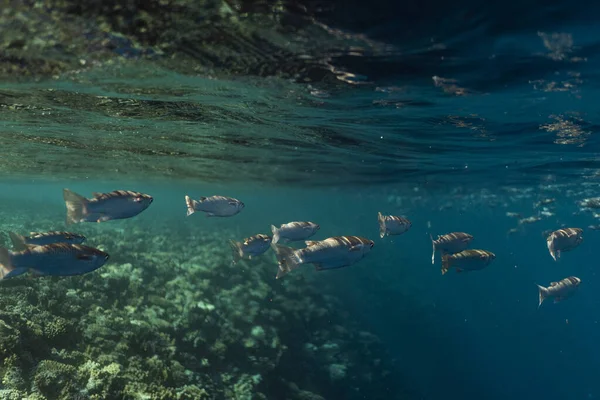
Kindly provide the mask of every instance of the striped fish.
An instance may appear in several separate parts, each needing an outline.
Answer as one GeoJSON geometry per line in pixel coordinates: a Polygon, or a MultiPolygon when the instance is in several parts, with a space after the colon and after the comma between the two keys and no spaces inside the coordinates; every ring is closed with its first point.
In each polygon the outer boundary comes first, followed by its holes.
{"type": "Polygon", "coordinates": [[[384,215],[380,212],[378,212],[378,218],[380,237],[381,238],[388,235],[399,235],[404,233],[410,229],[412,225],[411,221],[405,218],[400,216],[384,215]]]}
{"type": "Polygon", "coordinates": [[[185,198],[187,209],[187,217],[198,211],[201,211],[205,213],[206,217],[229,217],[238,214],[245,207],[244,203],[234,198],[223,196],[200,197],[200,200],[194,200],[186,195],[185,198]]]}
{"type": "Polygon", "coordinates": [[[564,228],[551,232],[546,239],[549,252],[552,257],[556,262],[563,252],[572,250],[581,244],[583,240],[583,230],[580,228],[564,228]]]}
{"type": "Polygon", "coordinates": [[[67,210],[67,214],[66,221],[67,225],[83,222],[103,222],[111,220],[122,219],[133,217],[145,210],[152,203],[153,199],[150,195],[132,191],[118,190],[107,193],[103,193],[93,192],[93,198],[88,199],[67,189],[63,189],[63,195],[67,210]]]}
{"type": "Polygon", "coordinates": [[[466,249],[470,243],[473,239],[473,236],[467,233],[461,232],[454,232],[440,236],[438,235],[437,239],[434,240],[430,234],[433,249],[432,254],[432,264],[434,264],[435,256],[435,251],[440,251],[442,256],[446,254],[451,254],[458,253],[466,249]]]}
{"type": "Polygon", "coordinates": [[[495,258],[495,254],[485,250],[465,250],[451,255],[447,254],[442,257],[442,266],[441,270],[443,276],[450,268],[454,267],[458,273],[465,271],[470,271],[481,270],[490,264],[495,258]]]}
{"type": "Polygon", "coordinates": [[[277,243],[281,240],[287,242],[305,240],[314,235],[320,228],[318,224],[308,221],[294,221],[282,225],[278,228],[271,224],[271,230],[273,234],[273,238],[272,243],[277,243]]]}
{"type": "Polygon", "coordinates": [[[551,282],[549,287],[544,287],[540,285],[537,285],[539,292],[539,300],[538,309],[543,302],[547,298],[553,298],[555,303],[566,299],[572,296],[580,285],[581,281],[578,277],[570,276],[570,277],[563,279],[558,282],[551,282]]]}
{"type": "Polygon", "coordinates": [[[264,253],[269,249],[272,239],[270,236],[262,234],[258,234],[247,238],[242,242],[235,242],[231,240],[229,241],[233,254],[233,262],[234,264],[246,256],[250,259],[254,256],[260,255],[264,253]]]}
{"type": "Polygon", "coordinates": [[[110,259],[108,254],[98,249],[83,245],[62,243],[54,243],[52,244],[37,246],[30,246],[26,249],[19,251],[12,252],[3,247],[0,247],[0,279],[4,279],[14,277],[30,271],[38,275],[64,276],[79,275],[93,271],[101,267],[110,259]]]}
{"type": "Polygon", "coordinates": [[[305,241],[307,247],[302,249],[295,249],[277,244],[271,244],[275,252],[279,266],[277,275],[277,279],[304,264],[313,264],[317,271],[347,267],[355,263],[365,257],[374,246],[374,242],[368,239],[356,236],[340,236],[338,237],[331,237],[321,241],[305,241]]]}
{"type": "Polygon", "coordinates": [[[54,243],[82,244],[87,238],[83,235],[69,232],[57,231],[52,231],[48,232],[31,232],[28,237],[12,232],[8,233],[15,250],[23,250],[32,245],[36,246],[54,243]]]}

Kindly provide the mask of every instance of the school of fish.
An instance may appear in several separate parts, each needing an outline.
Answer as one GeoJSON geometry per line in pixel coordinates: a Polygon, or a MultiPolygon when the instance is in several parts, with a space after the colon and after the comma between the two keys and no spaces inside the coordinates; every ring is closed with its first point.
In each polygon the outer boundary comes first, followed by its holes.
{"type": "MultiPolygon", "coordinates": [[[[280,278],[305,264],[312,264],[319,271],[349,267],[366,257],[374,247],[375,241],[359,236],[337,236],[319,240],[307,240],[319,232],[320,226],[312,221],[290,221],[279,226],[271,225],[272,236],[260,233],[239,241],[229,240],[232,251],[232,263],[262,255],[271,248],[275,254],[278,266],[275,278],[280,278]],[[304,248],[293,248],[286,245],[293,242],[304,242],[304,248]]],[[[7,232],[13,245],[13,251],[0,246],[0,280],[22,275],[28,272],[35,276],[68,276],[85,274],[101,268],[109,259],[109,254],[99,249],[82,244],[88,238],[77,233],[60,231],[33,232],[26,236],[13,232],[7,232]]],[[[88,222],[98,223],[134,217],[148,208],[153,201],[153,197],[147,194],[125,190],[118,190],[106,193],[93,192],[91,199],[64,188],[63,197],[66,208],[66,225],[88,222]]],[[[475,237],[465,232],[451,232],[434,237],[430,234],[432,245],[432,264],[435,264],[435,256],[438,251],[441,257],[441,274],[446,274],[452,267],[458,273],[486,269],[497,257],[489,250],[468,248],[475,237]]],[[[235,198],[217,195],[195,199],[185,195],[185,202],[188,217],[197,212],[203,212],[206,217],[231,217],[240,213],[245,207],[243,202],[235,198]]],[[[554,261],[558,261],[563,253],[577,248],[583,241],[583,230],[579,228],[563,228],[548,233],[546,239],[548,250],[554,261]]],[[[555,303],[569,298],[577,291],[581,281],[578,277],[570,276],[546,286],[537,285],[539,294],[538,308],[547,298],[552,298],[555,303]]],[[[388,236],[405,234],[413,225],[405,216],[385,215],[378,211],[377,217],[380,239],[388,236]]],[[[600,198],[585,199],[580,205],[590,208],[600,208],[600,198]]],[[[519,224],[535,222],[532,218],[522,218],[518,213],[506,213],[510,217],[519,218],[519,224]]],[[[551,204],[555,199],[548,199],[537,205],[551,204]]]]}

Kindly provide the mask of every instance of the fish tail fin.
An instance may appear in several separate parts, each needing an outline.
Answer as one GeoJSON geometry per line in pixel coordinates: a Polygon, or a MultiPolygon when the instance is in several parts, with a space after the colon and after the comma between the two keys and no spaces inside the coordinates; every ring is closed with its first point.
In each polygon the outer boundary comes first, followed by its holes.
{"type": "Polygon", "coordinates": [[[276,226],[272,225],[271,226],[271,230],[273,235],[272,238],[272,244],[277,244],[280,238],[279,230],[276,226]]]}
{"type": "Polygon", "coordinates": [[[277,274],[275,279],[278,279],[295,269],[298,268],[302,261],[298,256],[295,249],[285,246],[277,244],[272,244],[271,246],[275,252],[276,256],[279,266],[277,274]]]}
{"type": "Polygon", "coordinates": [[[233,263],[235,264],[243,258],[243,252],[241,243],[235,242],[233,240],[229,240],[229,243],[232,250],[233,259],[233,263]]]}
{"type": "Polygon", "coordinates": [[[441,267],[442,275],[443,275],[447,272],[450,266],[449,257],[449,255],[443,255],[442,258],[442,269],[441,267]]]}
{"type": "Polygon", "coordinates": [[[8,249],[4,247],[0,246],[0,279],[3,279],[10,275],[13,270],[16,270],[12,264],[11,255],[8,249]]]}
{"type": "Polygon", "coordinates": [[[195,206],[197,202],[186,195],[185,198],[187,209],[187,216],[189,216],[196,212],[195,207],[195,206]]]}
{"type": "Polygon", "coordinates": [[[68,225],[79,222],[85,216],[87,212],[87,206],[88,200],[84,197],[78,194],[67,189],[63,189],[63,196],[66,206],[67,210],[66,223],[68,225]]]}
{"type": "Polygon", "coordinates": [[[27,249],[27,246],[25,237],[14,232],[8,232],[8,234],[15,250],[20,251],[27,249]]]}
{"type": "Polygon", "coordinates": [[[548,290],[542,286],[536,284],[537,288],[538,286],[539,295],[539,299],[538,308],[540,307],[547,296],[548,294],[548,290]]]}
{"type": "Polygon", "coordinates": [[[379,228],[380,238],[382,238],[384,237],[386,232],[385,221],[384,217],[381,212],[378,212],[378,218],[379,228]]]}
{"type": "Polygon", "coordinates": [[[435,261],[435,253],[436,249],[435,242],[432,235],[431,236],[431,232],[429,235],[432,243],[432,259],[431,257],[432,265],[433,265],[435,261]]]}
{"type": "Polygon", "coordinates": [[[557,259],[560,255],[561,254],[557,254],[554,247],[554,243],[549,241],[547,246],[550,254],[554,261],[557,261],[557,259]]]}

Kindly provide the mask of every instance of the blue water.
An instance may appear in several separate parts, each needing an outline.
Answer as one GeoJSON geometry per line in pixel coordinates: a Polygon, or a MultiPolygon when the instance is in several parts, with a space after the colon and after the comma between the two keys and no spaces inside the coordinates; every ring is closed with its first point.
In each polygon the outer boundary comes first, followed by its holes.
{"type": "MultiPolygon", "coordinates": [[[[155,200],[149,209],[129,220],[69,227],[82,230],[91,238],[113,236],[122,250],[103,268],[113,271],[130,262],[139,273],[147,255],[170,254],[176,267],[156,264],[157,277],[147,276],[148,291],[170,299],[161,291],[186,262],[199,256],[212,272],[221,268],[232,276],[213,276],[208,302],[259,276],[270,292],[256,302],[270,311],[272,298],[290,302],[287,322],[256,318],[282,334],[279,339],[288,347],[281,357],[260,353],[272,366],[263,368],[243,364],[252,352],[229,355],[208,372],[187,356],[173,356],[190,370],[196,386],[204,387],[217,398],[234,385],[231,376],[261,375],[262,382],[252,389],[274,399],[290,396],[291,400],[306,398],[285,386],[291,384],[327,399],[593,399],[600,396],[600,351],[595,340],[599,337],[596,250],[600,232],[588,227],[598,224],[594,210],[582,210],[577,202],[598,196],[600,185],[598,5],[566,2],[308,2],[304,11],[290,12],[280,23],[294,25],[293,12],[312,16],[302,29],[265,33],[294,57],[269,54],[270,47],[256,47],[258,67],[212,63],[208,68],[188,73],[154,50],[131,47],[128,39],[120,38],[110,51],[114,59],[82,64],[82,67],[50,77],[9,77],[0,83],[0,230],[65,230],[62,188],[89,195],[123,188],[151,194],[155,200]],[[314,239],[357,234],[375,240],[374,251],[353,267],[317,272],[309,265],[278,280],[274,279],[278,267],[271,249],[259,259],[246,262],[240,272],[225,269],[226,262],[209,254],[228,254],[227,241],[270,232],[270,226],[292,221],[316,221],[321,227],[314,239]],[[431,266],[431,236],[459,230],[475,236],[470,248],[490,250],[497,255],[493,263],[482,271],[441,275],[439,253],[431,266]],[[246,203],[243,212],[232,218],[186,217],[183,196],[230,195],[246,203]],[[584,228],[584,243],[555,263],[547,252],[545,236],[562,227],[584,228]],[[539,308],[537,287],[573,275],[582,279],[577,295],[556,305],[549,299],[539,308]],[[412,229],[400,236],[378,238],[377,212],[408,217],[412,229]],[[331,359],[321,355],[310,358],[301,351],[308,343],[345,338],[347,348],[331,359]],[[329,380],[329,364],[347,364],[352,372],[340,381],[329,380]],[[375,354],[359,339],[362,331],[376,336],[382,341],[375,354]],[[507,215],[538,216],[541,220],[529,224],[507,215]],[[274,71],[306,66],[291,77],[274,71]],[[536,205],[542,199],[556,200],[547,206],[536,205]],[[336,337],[344,323],[349,330],[336,337]]],[[[61,289],[88,289],[102,271],[73,279],[32,281],[20,278],[2,290],[33,287],[58,298],[61,289]]],[[[94,342],[79,335],[73,341],[88,358],[104,352],[94,342]]],[[[30,370],[44,358],[67,362],[56,356],[61,349],[27,358],[30,370]]],[[[206,328],[156,329],[175,338],[206,328]]],[[[207,345],[193,350],[212,362],[217,351],[207,345]]],[[[244,318],[232,312],[216,323],[222,328],[244,318]]],[[[122,305],[99,299],[94,305],[117,313],[122,305]]],[[[242,8],[249,12],[261,7],[248,1],[242,8]]],[[[41,311],[56,312],[42,302],[34,304],[41,311]]],[[[118,361],[125,368],[136,355],[118,361]]],[[[23,397],[39,389],[20,388],[23,397]]],[[[30,386],[37,380],[22,372],[30,386]]]]}

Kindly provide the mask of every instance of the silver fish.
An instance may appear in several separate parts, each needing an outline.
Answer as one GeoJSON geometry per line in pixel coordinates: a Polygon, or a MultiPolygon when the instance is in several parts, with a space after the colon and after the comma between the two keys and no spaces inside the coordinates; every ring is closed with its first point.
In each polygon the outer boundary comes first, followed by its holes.
{"type": "Polygon", "coordinates": [[[222,196],[200,197],[199,201],[191,199],[187,194],[185,198],[187,209],[187,217],[198,211],[205,212],[206,217],[227,217],[235,215],[242,211],[245,206],[243,202],[233,198],[222,196]]]}
{"type": "Polygon", "coordinates": [[[87,222],[103,222],[111,220],[122,219],[133,217],[145,210],[153,202],[153,198],[149,195],[138,192],[130,191],[118,190],[107,193],[103,193],[93,192],[93,198],[89,199],[67,189],[63,189],[63,195],[67,210],[66,224],[69,225],[74,223],[87,222]]]}
{"type": "Polygon", "coordinates": [[[12,252],[3,247],[0,247],[0,279],[4,279],[14,277],[30,271],[38,275],[64,276],[81,275],[96,270],[105,264],[109,258],[108,254],[98,249],[83,245],[60,243],[56,243],[40,246],[30,245],[24,250],[12,252]]]}
{"type": "Polygon", "coordinates": [[[294,221],[282,225],[278,228],[271,224],[271,230],[273,234],[273,238],[272,243],[277,243],[281,240],[284,242],[289,242],[294,241],[305,240],[314,235],[320,228],[318,224],[308,221],[294,221]]]}
{"type": "Polygon", "coordinates": [[[553,198],[549,198],[547,199],[543,199],[533,204],[534,208],[536,208],[542,205],[546,205],[554,203],[557,200],[553,198]]]}
{"type": "Polygon", "coordinates": [[[531,224],[542,220],[542,218],[538,216],[530,216],[532,217],[523,218],[518,221],[519,225],[527,224],[531,224]]]}
{"type": "Polygon", "coordinates": [[[584,208],[593,209],[591,208],[596,209],[600,208],[600,197],[595,197],[597,198],[586,198],[579,202],[579,205],[584,208]]]}
{"type": "Polygon", "coordinates": [[[354,236],[340,236],[338,237],[331,237],[321,241],[305,241],[307,247],[302,249],[295,249],[277,244],[271,245],[275,251],[279,266],[276,277],[277,279],[297,268],[303,264],[312,263],[317,271],[347,267],[355,263],[365,257],[375,245],[373,241],[365,238],[354,236]]]}
{"type": "Polygon", "coordinates": [[[433,249],[432,254],[432,264],[434,264],[435,258],[435,253],[438,249],[440,251],[442,256],[446,254],[452,254],[460,252],[466,249],[470,243],[473,239],[473,236],[467,233],[461,232],[453,232],[440,236],[438,235],[437,239],[434,240],[430,233],[433,249]]]}
{"type": "Polygon", "coordinates": [[[412,225],[411,221],[405,218],[400,216],[384,215],[380,212],[378,212],[378,221],[379,225],[380,239],[387,235],[399,235],[404,233],[410,229],[412,225]]]}
{"type": "Polygon", "coordinates": [[[551,232],[546,239],[548,249],[552,257],[556,262],[563,252],[572,250],[582,243],[583,239],[582,235],[583,231],[581,228],[564,228],[551,232]]]}
{"type": "Polygon", "coordinates": [[[268,250],[272,241],[270,236],[262,234],[258,234],[247,238],[242,242],[236,242],[232,240],[229,241],[233,254],[233,262],[234,264],[246,256],[251,259],[253,256],[257,256],[262,254],[268,250]]]}
{"type": "Polygon", "coordinates": [[[8,233],[15,250],[23,250],[27,248],[27,245],[45,245],[53,243],[58,243],[81,244],[86,240],[85,236],[80,234],[68,232],[56,231],[52,231],[48,232],[31,232],[28,237],[12,232],[8,233]]]}
{"type": "Polygon", "coordinates": [[[512,212],[506,212],[506,216],[512,218],[522,218],[522,215],[520,213],[512,212]]]}
{"type": "Polygon", "coordinates": [[[458,273],[465,271],[470,271],[481,270],[490,264],[495,258],[495,254],[485,250],[464,250],[460,252],[452,255],[445,254],[447,255],[442,256],[442,266],[441,270],[443,275],[452,267],[454,267],[458,273]]]}
{"type": "Polygon", "coordinates": [[[536,284],[538,288],[539,292],[539,301],[538,308],[542,305],[543,301],[547,298],[553,298],[555,303],[566,299],[572,296],[580,285],[581,281],[578,277],[570,276],[570,277],[563,279],[558,282],[551,282],[549,287],[545,287],[536,284]]]}

